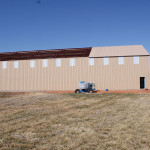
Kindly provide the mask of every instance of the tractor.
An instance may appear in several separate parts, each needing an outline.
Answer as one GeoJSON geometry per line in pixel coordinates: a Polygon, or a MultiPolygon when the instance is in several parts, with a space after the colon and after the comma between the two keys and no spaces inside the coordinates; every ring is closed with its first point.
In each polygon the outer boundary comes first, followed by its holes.
{"type": "Polygon", "coordinates": [[[89,83],[84,81],[80,81],[79,85],[79,89],[77,89],[76,88],[75,93],[93,93],[95,90],[95,84],[93,83],[89,83]]]}

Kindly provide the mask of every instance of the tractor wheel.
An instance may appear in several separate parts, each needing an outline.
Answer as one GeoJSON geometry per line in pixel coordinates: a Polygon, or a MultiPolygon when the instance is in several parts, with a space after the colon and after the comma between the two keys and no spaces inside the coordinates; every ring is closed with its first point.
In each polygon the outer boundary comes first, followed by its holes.
{"type": "Polygon", "coordinates": [[[81,93],[79,89],[77,89],[76,88],[75,93],[81,93]]]}
{"type": "Polygon", "coordinates": [[[92,89],[88,89],[88,93],[93,93],[93,90],[92,89]]]}

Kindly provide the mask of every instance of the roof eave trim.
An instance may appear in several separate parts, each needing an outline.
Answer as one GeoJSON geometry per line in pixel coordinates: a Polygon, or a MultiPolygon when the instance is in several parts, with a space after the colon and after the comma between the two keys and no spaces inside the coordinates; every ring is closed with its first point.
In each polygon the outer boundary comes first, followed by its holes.
{"type": "Polygon", "coordinates": [[[150,56],[150,55],[127,55],[125,56],[106,56],[94,57],[89,56],[89,58],[104,58],[117,57],[128,57],[141,56],[150,56]]]}

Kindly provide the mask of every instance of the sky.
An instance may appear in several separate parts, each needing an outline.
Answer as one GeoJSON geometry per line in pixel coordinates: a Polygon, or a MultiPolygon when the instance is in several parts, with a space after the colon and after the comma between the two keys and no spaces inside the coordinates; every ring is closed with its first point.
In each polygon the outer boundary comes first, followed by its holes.
{"type": "Polygon", "coordinates": [[[92,47],[114,46],[127,45],[143,45],[148,51],[150,54],[150,0],[0,0],[0,52],[8,52],[36,50],[69,48],[92,47]]]}

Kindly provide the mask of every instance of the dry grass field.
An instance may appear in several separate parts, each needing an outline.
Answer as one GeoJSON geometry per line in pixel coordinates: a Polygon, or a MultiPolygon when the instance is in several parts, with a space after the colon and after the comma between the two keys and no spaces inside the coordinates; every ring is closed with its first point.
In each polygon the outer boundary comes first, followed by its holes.
{"type": "Polygon", "coordinates": [[[0,93],[0,150],[50,150],[78,150],[82,149],[97,150],[148,150],[150,149],[150,94],[114,94],[110,93],[104,94],[60,94],[40,93],[16,94],[0,93]]]}

